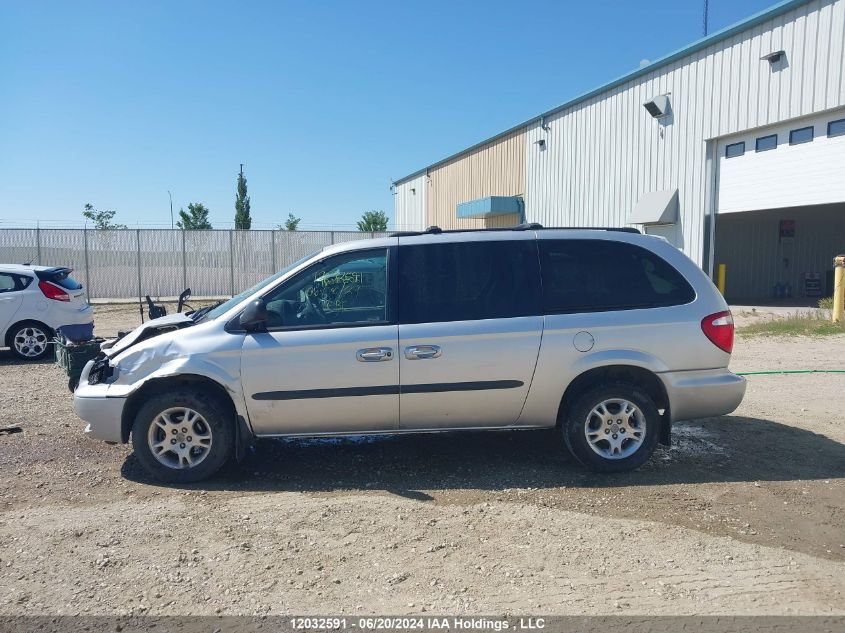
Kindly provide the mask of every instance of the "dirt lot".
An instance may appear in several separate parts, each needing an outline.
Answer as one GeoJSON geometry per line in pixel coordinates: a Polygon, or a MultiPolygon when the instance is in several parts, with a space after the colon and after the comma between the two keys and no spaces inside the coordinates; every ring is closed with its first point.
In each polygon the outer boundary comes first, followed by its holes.
{"type": "MultiPolygon", "coordinates": [[[[406,437],[356,441],[264,442],[242,465],[233,465],[211,483],[177,488],[149,483],[128,449],[85,440],[60,371],[50,363],[22,364],[0,350],[0,427],[21,426],[21,434],[0,434],[0,614],[79,614],[454,613],[665,614],[843,614],[845,578],[845,376],[832,374],[750,377],[746,400],[734,415],[679,424],[674,447],[660,450],[643,470],[622,476],[595,476],[572,463],[551,433],[535,432],[406,437]]],[[[738,338],[733,370],[844,367],[845,336],[814,339],[738,338]]],[[[97,332],[105,335],[136,324],[135,306],[97,307],[97,332]]]]}

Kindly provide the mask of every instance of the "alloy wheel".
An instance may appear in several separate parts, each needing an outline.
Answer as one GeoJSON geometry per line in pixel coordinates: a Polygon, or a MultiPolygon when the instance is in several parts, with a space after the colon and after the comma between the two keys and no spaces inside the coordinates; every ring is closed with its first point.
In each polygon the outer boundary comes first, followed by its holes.
{"type": "Polygon", "coordinates": [[[585,421],[584,430],[590,448],[603,458],[614,460],[623,459],[635,453],[643,443],[646,431],[646,422],[644,414],[634,403],[622,398],[611,398],[598,403],[590,412],[585,421]]]}
{"type": "Polygon", "coordinates": [[[149,427],[148,436],[148,445],[152,454],[161,464],[174,469],[190,469],[203,462],[209,454],[212,444],[212,434],[211,427],[200,413],[188,407],[172,407],[158,414],[149,427]]]}
{"type": "Polygon", "coordinates": [[[48,338],[46,333],[40,328],[33,326],[27,326],[22,328],[15,334],[13,342],[14,347],[17,353],[22,356],[28,358],[36,358],[44,353],[48,344],[48,338]]]}

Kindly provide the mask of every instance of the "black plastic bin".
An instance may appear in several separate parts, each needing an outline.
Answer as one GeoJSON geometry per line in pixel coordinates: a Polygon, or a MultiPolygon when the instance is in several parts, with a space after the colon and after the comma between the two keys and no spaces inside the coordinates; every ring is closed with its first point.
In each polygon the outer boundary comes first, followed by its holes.
{"type": "Polygon", "coordinates": [[[80,376],[87,362],[97,357],[100,353],[100,346],[104,339],[100,338],[94,338],[87,341],[74,343],[61,336],[54,339],[56,360],[57,365],[62,368],[69,377],[68,387],[72,393],[78,385],[80,376]]]}

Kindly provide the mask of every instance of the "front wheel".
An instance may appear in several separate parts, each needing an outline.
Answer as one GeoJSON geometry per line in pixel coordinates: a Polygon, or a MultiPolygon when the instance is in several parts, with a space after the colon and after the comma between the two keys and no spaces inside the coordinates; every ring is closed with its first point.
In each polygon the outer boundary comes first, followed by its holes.
{"type": "Polygon", "coordinates": [[[641,466],[651,457],[657,445],[660,431],[661,417],[653,399],[635,385],[626,383],[614,383],[597,386],[580,396],[569,409],[562,429],[567,446],[578,461],[591,470],[608,473],[629,471],[641,466]]]}
{"type": "Polygon", "coordinates": [[[218,397],[208,393],[186,389],[181,389],[160,394],[152,398],[143,405],[136,415],[132,429],[132,441],[135,454],[146,470],[157,480],[170,483],[184,483],[200,481],[209,478],[219,470],[231,456],[234,443],[233,425],[227,414],[230,407],[218,397]]]}

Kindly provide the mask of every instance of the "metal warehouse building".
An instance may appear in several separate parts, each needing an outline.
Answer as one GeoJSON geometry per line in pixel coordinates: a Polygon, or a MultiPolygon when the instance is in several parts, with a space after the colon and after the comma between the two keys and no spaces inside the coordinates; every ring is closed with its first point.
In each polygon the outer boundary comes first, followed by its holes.
{"type": "Polygon", "coordinates": [[[845,248],[845,0],[787,0],[553,109],[394,182],[396,229],[505,227],[525,221],[551,226],[635,226],[647,233],[664,236],[712,275],[718,264],[727,264],[727,297],[732,300],[825,296],[832,294],[831,259],[845,248]]]}

